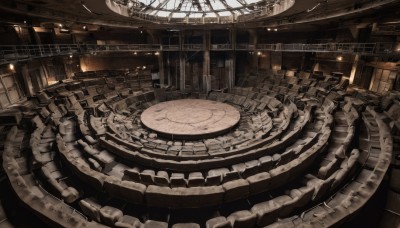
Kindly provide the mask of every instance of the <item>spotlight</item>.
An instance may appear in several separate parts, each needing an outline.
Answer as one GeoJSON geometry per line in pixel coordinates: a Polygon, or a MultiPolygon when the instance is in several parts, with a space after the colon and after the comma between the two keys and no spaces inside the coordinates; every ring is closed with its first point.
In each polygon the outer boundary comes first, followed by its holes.
{"type": "Polygon", "coordinates": [[[69,55],[70,58],[74,58],[73,57],[72,53],[71,55],[69,55]]]}
{"type": "Polygon", "coordinates": [[[10,70],[14,70],[15,68],[13,64],[9,64],[9,68],[10,70]]]}
{"type": "Polygon", "coordinates": [[[343,57],[341,56],[337,56],[336,60],[337,58],[337,61],[342,61],[343,59],[343,57]]]}
{"type": "Polygon", "coordinates": [[[262,55],[262,52],[258,51],[260,52],[257,52],[257,55],[260,56],[262,55]]]}
{"type": "Polygon", "coordinates": [[[271,28],[267,28],[267,31],[271,31],[271,28]]]}
{"type": "Polygon", "coordinates": [[[274,31],[278,31],[277,27],[276,29],[275,27],[274,31]]]}

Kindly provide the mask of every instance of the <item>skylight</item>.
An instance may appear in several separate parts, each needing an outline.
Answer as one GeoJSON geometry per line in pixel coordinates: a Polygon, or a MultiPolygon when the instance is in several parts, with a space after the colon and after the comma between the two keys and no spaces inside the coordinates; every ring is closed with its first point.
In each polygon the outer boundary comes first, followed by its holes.
{"type": "MultiPolygon", "coordinates": [[[[265,17],[269,16],[273,13],[273,9],[276,4],[287,1],[288,0],[110,0],[115,4],[127,8],[128,16],[156,22],[157,23],[234,23],[239,20],[241,21],[246,18],[255,19],[258,17],[265,17]]],[[[118,10],[118,12],[123,12],[123,10],[118,10]]]]}

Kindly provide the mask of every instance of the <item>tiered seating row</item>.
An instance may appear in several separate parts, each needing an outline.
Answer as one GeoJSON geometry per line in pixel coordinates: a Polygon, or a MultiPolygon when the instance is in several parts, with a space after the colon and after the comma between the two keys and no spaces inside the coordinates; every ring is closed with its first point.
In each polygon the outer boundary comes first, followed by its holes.
{"type": "Polygon", "coordinates": [[[49,224],[67,227],[103,227],[103,225],[87,221],[86,217],[60,200],[51,195],[38,184],[34,176],[27,169],[27,161],[25,157],[21,155],[21,150],[20,152],[21,145],[25,132],[14,127],[13,126],[7,137],[5,144],[5,149],[3,155],[3,167],[7,167],[5,170],[10,181],[12,187],[22,202],[34,211],[34,213],[45,219],[49,224]]]}
{"type": "MultiPolygon", "coordinates": [[[[257,227],[304,226],[334,224],[346,218],[361,206],[371,197],[387,168],[388,156],[391,152],[390,134],[377,130],[385,128],[384,124],[370,107],[362,116],[369,134],[365,141],[379,143],[380,147],[360,147],[361,151],[352,148],[359,114],[350,102],[344,105],[341,110],[334,112],[341,99],[341,94],[328,91],[332,84],[328,82],[302,80],[302,86],[295,86],[297,79],[290,78],[273,80],[274,87],[267,81],[258,92],[236,89],[235,94],[211,93],[211,98],[230,103],[240,109],[246,118],[251,118],[252,126],[245,126],[252,130],[265,124],[257,112],[267,110],[272,117],[272,131],[251,143],[247,142],[227,150],[210,153],[209,146],[211,141],[204,141],[206,154],[182,154],[182,149],[174,156],[144,147],[144,140],[150,139],[128,136],[121,130],[110,125],[119,119],[130,116],[137,124],[140,111],[156,102],[154,98],[124,97],[104,87],[86,88],[88,95],[64,91],[61,100],[66,105],[54,105],[60,102],[46,103],[40,111],[42,119],[35,117],[36,129],[30,139],[34,164],[30,171],[24,152],[15,146],[8,153],[8,167],[18,168],[18,174],[25,182],[18,180],[12,187],[32,190],[34,197],[40,206],[45,202],[53,202],[57,209],[44,205],[54,211],[47,216],[47,209],[38,212],[53,220],[55,214],[63,218],[55,223],[64,226],[93,226],[101,223],[109,226],[124,227],[130,226],[135,227],[179,227],[257,227]],[[162,212],[167,215],[180,208],[199,208],[214,211],[199,221],[154,219],[142,213],[131,213],[122,206],[117,206],[105,200],[99,203],[97,197],[124,201],[149,212],[153,208],[164,208],[171,212],[162,212]],[[68,203],[78,202],[81,209],[93,222],[88,222],[85,217],[79,214],[71,220],[68,207],[55,198],[49,199],[51,195],[41,187],[41,183],[68,203]],[[84,189],[96,190],[87,192],[82,200],[83,192],[75,187],[64,172],[71,172],[88,186],[84,189]],[[308,105],[314,102],[318,108],[308,106],[301,111],[290,101],[280,108],[275,106],[281,98],[297,103],[301,99],[308,105]],[[363,170],[349,185],[341,187],[359,171],[358,160],[363,170]],[[94,102],[84,109],[80,105],[85,98],[94,102]],[[309,93],[309,98],[304,99],[303,92],[309,93]],[[378,183],[370,183],[378,176],[378,183]],[[317,91],[309,91],[317,85],[317,91]],[[332,198],[328,197],[340,189],[332,198]],[[67,215],[62,214],[61,209],[66,211],[67,215]]],[[[7,140],[21,144],[20,130],[14,140],[7,140]]],[[[164,144],[162,138],[154,143],[164,144]]],[[[29,205],[35,210],[40,207],[29,205]]]]}

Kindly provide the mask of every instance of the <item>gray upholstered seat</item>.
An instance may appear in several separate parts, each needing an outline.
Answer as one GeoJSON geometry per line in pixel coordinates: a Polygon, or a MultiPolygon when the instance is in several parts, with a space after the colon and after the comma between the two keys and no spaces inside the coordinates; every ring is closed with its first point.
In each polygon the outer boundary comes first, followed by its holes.
{"type": "Polygon", "coordinates": [[[241,210],[243,211],[238,211],[231,214],[227,217],[227,219],[231,224],[233,228],[245,228],[254,227],[257,221],[257,214],[255,214],[251,212],[246,210],[241,210]]]}

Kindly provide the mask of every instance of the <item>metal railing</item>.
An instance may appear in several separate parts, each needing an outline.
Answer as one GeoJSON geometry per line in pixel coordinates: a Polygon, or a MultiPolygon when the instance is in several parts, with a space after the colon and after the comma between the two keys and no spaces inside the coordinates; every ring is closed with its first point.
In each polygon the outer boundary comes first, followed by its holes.
{"type": "Polygon", "coordinates": [[[200,51],[204,49],[204,45],[202,44],[183,44],[182,46],[183,50],[188,51],[200,51]]]}
{"type": "Polygon", "coordinates": [[[225,51],[226,50],[228,51],[233,49],[233,45],[231,44],[212,44],[210,49],[213,50],[225,51]]]}
{"type": "MultiPolygon", "coordinates": [[[[19,61],[23,61],[28,59],[55,56],[81,54],[91,54],[99,52],[146,52],[169,51],[201,51],[206,47],[202,44],[165,45],[157,44],[130,44],[112,45],[82,44],[48,44],[46,45],[0,45],[0,64],[2,64],[19,61]]],[[[211,44],[210,48],[214,51],[228,51],[232,50],[243,51],[272,51],[295,52],[323,52],[344,53],[366,55],[400,55],[395,43],[334,43],[312,44],[305,44],[301,43],[287,44],[280,43],[272,44],[244,44],[240,43],[235,45],[229,44],[211,44]]]]}

